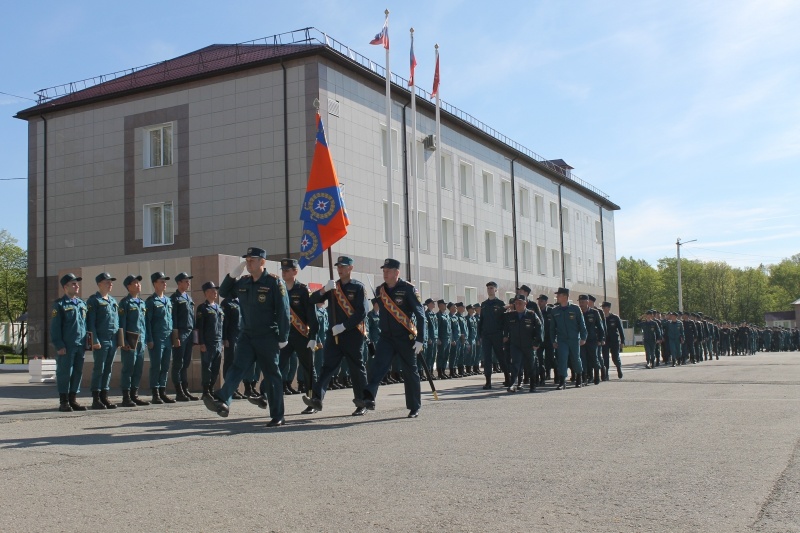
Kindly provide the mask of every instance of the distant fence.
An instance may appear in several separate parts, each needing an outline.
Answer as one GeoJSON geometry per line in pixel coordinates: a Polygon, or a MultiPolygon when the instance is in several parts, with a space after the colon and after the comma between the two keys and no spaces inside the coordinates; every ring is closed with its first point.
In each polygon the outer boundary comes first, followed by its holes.
{"type": "Polygon", "coordinates": [[[18,354],[22,353],[23,348],[27,346],[27,329],[26,325],[22,323],[0,322],[0,345],[10,346],[15,354],[18,354]]]}

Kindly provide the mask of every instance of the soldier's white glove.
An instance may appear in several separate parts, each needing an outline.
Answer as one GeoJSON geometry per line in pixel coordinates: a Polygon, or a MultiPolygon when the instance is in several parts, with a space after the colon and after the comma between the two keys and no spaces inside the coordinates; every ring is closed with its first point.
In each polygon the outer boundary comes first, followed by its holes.
{"type": "Polygon", "coordinates": [[[316,340],[312,340],[314,339],[308,341],[307,348],[313,351],[316,347],[316,340]]]}
{"type": "Polygon", "coordinates": [[[286,342],[279,342],[278,344],[280,349],[282,349],[288,345],[288,341],[286,342]]]}
{"type": "Polygon", "coordinates": [[[229,274],[231,278],[236,279],[240,277],[243,273],[246,266],[246,262],[242,261],[232,270],[229,274]]]}
{"type": "Polygon", "coordinates": [[[421,354],[424,348],[424,344],[421,342],[417,341],[414,345],[414,351],[416,355],[417,355],[421,354]]]}
{"type": "Polygon", "coordinates": [[[336,284],[335,280],[329,280],[325,285],[323,288],[323,292],[328,292],[336,288],[336,284]]]}
{"type": "Polygon", "coordinates": [[[332,327],[331,331],[334,336],[338,336],[339,335],[345,331],[345,327],[341,324],[337,324],[332,327]]]}

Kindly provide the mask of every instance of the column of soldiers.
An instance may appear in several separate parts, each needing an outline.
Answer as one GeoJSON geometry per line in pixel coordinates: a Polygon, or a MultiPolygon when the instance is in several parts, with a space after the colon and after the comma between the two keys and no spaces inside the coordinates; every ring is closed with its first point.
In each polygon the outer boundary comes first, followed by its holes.
{"type": "MultiPolygon", "coordinates": [[[[203,284],[204,303],[196,307],[189,294],[192,276],[183,272],[174,277],[178,290],[166,297],[167,276],[161,271],[151,275],[152,295],[142,300],[142,276],[130,274],[122,282],[128,294],[118,303],[110,294],[115,278],[106,271],[95,277],[98,289],[85,303],[78,296],[82,279],[69,273],[60,280],[65,295],[53,304],[50,336],[55,347],[60,411],[86,410],[77,402],[85,352],[91,350],[94,362],[91,384],[94,409],[116,409],[108,398],[114,354],[121,349],[121,408],[202,400],[208,409],[227,417],[232,399],[245,399],[270,412],[269,428],[284,425],[284,395],[302,393],[307,415],[320,412],[327,389],[352,388],[357,417],[374,408],[379,386],[403,382],[410,419],[419,416],[421,380],[452,379],[484,373],[484,390],[492,390],[492,374],[502,373],[507,391],[514,394],[527,384],[531,393],[551,379],[557,390],[565,390],[567,379],[577,387],[608,380],[611,363],[622,379],[620,352],[626,343],[621,321],[606,301],[597,309],[594,295],[579,295],[577,306],[570,301],[570,289],[558,288],[554,305],[544,293],[531,302],[529,286],[522,285],[508,304],[497,297],[497,282],[486,283],[487,297],[480,305],[429,299],[422,303],[416,287],[399,277],[400,263],[390,257],[382,267],[384,280],[369,302],[365,286],[351,277],[355,262],[341,255],[335,265],[339,276],[315,292],[299,281],[297,260],[281,260],[281,277],[266,271],[266,251],[253,246],[242,256],[244,260],[217,286],[212,280],[203,284]],[[188,375],[194,344],[201,353],[201,399],[190,393],[188,375]],[[150,402],[139,397],[146,346],[150,363],[150,402]],[[165,394],[169,375],[176,393],[174,400],[165,394]],[[215,391],[222,370],[224,385],[215,391]]],[[[647,366],[694,364],[724,355],[754,354],[758,350],[777,351],[797,350],[800,346],[799,330],[719,323],[701,313],[648,311],[637,324],[643,329],[647,366]]]]}

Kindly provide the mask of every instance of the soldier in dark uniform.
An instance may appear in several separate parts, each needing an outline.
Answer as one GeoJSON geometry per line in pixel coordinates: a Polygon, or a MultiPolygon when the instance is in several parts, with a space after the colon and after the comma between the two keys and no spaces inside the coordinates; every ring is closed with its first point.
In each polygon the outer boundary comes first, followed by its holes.
{"type": "MultiPolygon", "coordinates": [[[[234,297],[224,299],[221,304],[222,311],[224,315],[223,330],[223,341],[224,355],[222,369],[223,378],[226,376],[233,363],[237,343],[241,330],[241,310],[238,295],[234,295],[234,297]]],[[[236,390],[233,395],[233,399],[242,399],[256,394],[251,382],[246,376],[243,381],[245,393],[244,396],[236,390]]]]}
{"type": "Polygon", "coordinates": [[[155,272],[150,277],[155,291],[146,301],[146,323],[147,331],[146,335],[150,361],[150,381],[153,404],[175,403],[175,400],[166,395],[166,383],[170,366],[171,348],[169,340],[173,330],[172,317],[172,304],[171,299],[165,296],[166,282],[170,279],[162,272],[155,272]]]}
{"type": "Polygon", "coordinates": [[[609,363],[611,358],[617,369],[618,378],[622,380],[623,374],[621,368],[620,352],[625,343],[625,338],[620,317],[618,315],[611,313],[611,303],[606,301],[602,303],[602,309],[604,314],[606,327],[606,341],[602,348],[603,356],[603,362],[605,369],[605,379],[608,380],[609,363]]]}
{"type": "Polygon", "coordinates": [[[51,315],[50,334],[51,341],[56,349],[56,381],[60,399],[59,412],[85,411],[86,407],[78,404],[76,397],[80,389],[86,345],[86,318],[87,308],[85,303],[78,296],[81,278],[70,273],[63,276],[60,282],[65,295],[54,302],[51,315]]]}
{"type": "Polygon", "coordinates": [[[671,356],[671,366],[675,366],[679,363],[679,359],[683,343],[685,342],[685,336],[682,322],[677,320],[677,313],[671,311],[668,315],[669,319],[667,322],[665,329],[667,338],[669,343],[669,350],[668,352],[671,356]]]}
{"type": "MultiPolygon", "coordinates": [[[[509,345],[511,376],[508,392],[518,392],[518,377],[523,366],[531,367],[531,376],[538,376],[538,365],[536,357],[536,353],[544,338],[540,319],[533,310],[527,308],[527,299],[525,295],[519,294],[515,298],[514,310],[503,314],[503,323],[504,339],[509,345]]],[[[536,380],[532,378],[530,382],[530,392],[535,392],[536,380]]]]}
{"type": "Polygon", "coordinates": [[[579,295],[579,303],[583,316],[587,332],[586,342],[581,347],[581,359],[583,370],[583,383],[587,384],[591,379],[595,385],[599,384],[601,380],[601,368],[604,368],[600,355],[600,350],[605,341],[605,321],[597,310],[591,307],[588,295],[579,295]]]}
{"type": "Polygon", "coordinates": [[[224,312],[217,302],[219,287],[210,281],[203,284],[202,289],[206,300],[197,308],[195,325],[197,333],[197,340],[201,354],[201,379],[203,386],[202,398],[211,397],[216,383],[218,379],[223,347],[224,325],[224,312]]]}
{"type": "Polygon", "coordinates": [[[475,310],[478,306],[476,303],[473,307],[471,304],[466,306],[468,315],[466,319],[468,333],[467,337],[467,341],[469,357],[466,363],[466,371],[468,375],[475,375],[479,374],[478,359],[476,355],[477,349],[476,345],[477,337],[477,318],[475,314],[475,310]]]}
{"type": "Polygon", "coordinates": [[[243,378],[251,372],[254,361],[257,361],[266,382],[265,388],[271,420],[266,427],[276,427],[284,425],[284,409],[283,382],[279,366],[279,351],[288,344],[290,321],[289,302],[286,287],[282,280],[266,270],[266,250],[251,246],[244,255],[245,261],[239,264],[222,282],[218,293],[227,298],[238,295],[242,312],[243,326],[237,347],[233,366],[226,375],[223,387],[204,400],[206,407],[224,417],[228,416],[231,399],[243,378]],[[245,267],[249,275],[242,276],[245,267]]]}
{"type": "MultiPolygon", "coordinates": [[[[337,372],[342,361],[345,357],[350,365],[353,386],[354,402],[360,401],[363,396],[363,390],[367,382],[366,370],[362,358],[362,351],[365,340],[366,294],[365,287],[361,282],[351,279],[354,262],[352,258],[345,256],[340,256],[335,264],[340,280],[329,280],[324,287],[311,295],[311,302],[317,303],[327,300],[329,309],[330,331],[326,340],[322,371],[318,381],[314,386],[312,396],[302,396],[303,402],[318,411],[322,410],[324,397],[331,379],[337,372]]],[[[364,416],[365,408],[357,405],[357,409],[353,412],[353,416],[364,416]]]]}
{"type": "Polygon", "coordinates": [[[544,336],[544,340],[536,354],[540,365],[540,369],[539,382],[543,386],[546,380],[551,378],[551,372],[555,367],[555,361],[554,352],[550,335],[550,310],[547,306],[548,296],[541,293],[537,299],[537,303],[542,321],[542,327],[544,336]]]}
{"type": "Polygon", "coordinates": [[[121,358],[122,366],[121,377],[122,401],[120,407],[150,406],[150,402],[139,399],[138,390],[143,371],[144,353],[144,347],[146,343],[146,306],[145,301],[139,298],[142,276],[128,275],[123,282],[128,294],[119,302],[119,323],[122,334],[121,349],[121,358]]]}
{"type": "MultiPolygon", "coordinates": [[[[425,302],[426,309],[425,311],[426,331],[426,343],[423,355],[425,361],[429,372],[431,372],[430,379],[438,379],[432,373],[436,356],[437,343],[438,337],[438,327],[435,309],[435,302],[429,297],[425,302]]],[[[422,377],[422,370],[419,375],[422,377]]]]}
{"type": "Polygon", "coordinates": [[[468,356],[468,329],[466,317],[466,308],[464,302],[458,302],[456,305],[457,311],[456,315],[458,324],[459,335],[458,350],[458,356],[454,366],[456,372],[458,377],[466,377],[466,371],[464,366],[468,356]]]}
{"type": "Polygon", "coordinates": [[[449,313],[446,303],[442,298],[437,301],[438,311],[436,314],[438,334],[438,337],[436,341],[437,349],[436,361],[437,375],[439,379],[449,379],[449,377],[445,372],[448,362],[450,351],[452,334],[451,330],[449,313]]]}
{"type": "Polygon", "coordinates": [[[182,272],[174,277],[178,288],[171,296],[173,318],[172,347],[172,366],[171,371],[173,384],[176,389],[176,401],[195,401],[200,399],[190,393],[188,387],[188,368],[190,368],[193,345],[192,333],[194,329],[195,305],[189,293],[192,276],[182,272]]]}
{"type": "MultiPolygon", "coordinates": [[[[293,353],[297,355],[299,365],[302,367],[304,376],[310,381],[309,388],[313,386],[317,379],[313,360],[317,341],[316,340],[319,327],[315,305],[311,302],[310,293],[308,286],[295,280],[298,273],[298,264],[296,259],[287,258],[281,260],[281,266],[282,276],[288,290],[291,328],[289,334],[289,344],[280,351],[281,370],[288,369],[289,359],[293,353]]],[[[311,414],[316,411],[311,407],[307,407],[302,414],[311,414]]],[[[284,383],[291,386],[291,382],[287,383],[289,377],[284,375],[284,383]]]]}
{"type": "Polygon", "coordinates": [[[461,358],[461,340],[462,330],[460,324],[460,319],[458,309],[459,303],[455,303],[449,302],[448,309],[450,321],[451,337],[451,342],[449,362],[449,374],[451,378],[456,378],[461,377],[457,372],[457,365],[461,358]]]}
{"type": "Polygon", "coordinates": [[[94,362],[91,385],[93,397],[92,409],[115,409],[116,405],[110,403],[108,399],[113,361],[118,347],[119,309],[116,299],[109,294],[115,280],[109,273],[105,272],[95,277],[99,290],[87,300],[87,306],[86,327],[92,346],[94,362]]]}
{"type": "Polygon", "coordinates": [[[564,390],[568,363],[572,367],[576,377],[576,387],[581,387],[582,367],[580,356],[580,347],[586,343],[587,331],[582,313],[579,307],[569,302],[569,289],[560,287],[556,293],[558,304],[551,311],[551,328],[550,333],[554,348],[556,350],[559,381],[558,390],[564,390]]]}
{"type": "Polygon", "coordinates": [[[683,311],[682,316],[682,321],[684,328],[685,341],[682,348],[683,363],[691,362],[691,364],[695,364],[695,346],[696,328],[694,323],[691,319],[691,315],[687,311],[683,311]]]}
{"type": "MultiPolygon", "coordinates": [[[[424,350],[426,335],[425,318],[419,294],[413,285],[400,278],[400,262],[388,257],[382,266],[384,282],[376,289],[379,300],[381,325],[381,338],[376,348],[375,369],[363,393],[363,402],[356,401],[356,405],[371,410],[375,408],[375,401],[382,376],[388,369],[394,356],[398,356],[405,376],[412,377],[417,375],[416,357],[424,350]]],[[[409,410],[408,418],[417,418],[421,405],[420,380],[407,378],[404,382],[406,405],[409,410]]]]}
{"type": "Polygon", "coordinates": [[[640,320],[638,324],[643,329],[644,343],[647,363],[646,368],[650,369],[656,366],[657,360],[656,345],[662,338],[661,329],[657,322],[653,319],[654,315],[653,310],[648,310],[645,314],[644,320],[640,320]]]}

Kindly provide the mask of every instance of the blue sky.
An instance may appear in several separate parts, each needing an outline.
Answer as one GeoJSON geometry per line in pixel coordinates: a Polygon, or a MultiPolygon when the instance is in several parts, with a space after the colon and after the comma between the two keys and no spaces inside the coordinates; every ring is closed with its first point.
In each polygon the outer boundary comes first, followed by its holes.
{"type": "MultiPolygon", "coordinates": [[[[575,168],[575,174],[606,192],[622,209],[616,217],[617,254],[653,261],[675,253],[675,239],[699,239],[681,249],[686,258],[725,261],[739,267],[773,263],[800,252],[800,60],[800,3],[793,0],[661,1],[398,1],[189,2],[134,2],[18,2],[0,8],[1,92],[33,98],[35,90],[166,59],[215,43],[236,43],[312,25],[384,65],[383,48],[366,44],[382,26],[384,8],[391,11],[392,70],[408,78],[408,28],[414,26],[418,84],[430,90],[433,72],[433,45],[441,44],[442,98],[546,158],[563,158],[575,168]]],[[[27,176],[26,124],[11,115],[33,103],[0,93],[0,195],[6,200],[0,224],[25,245],[27,237],[27,189],[25,180],[4,181],[27,176]]]]}

